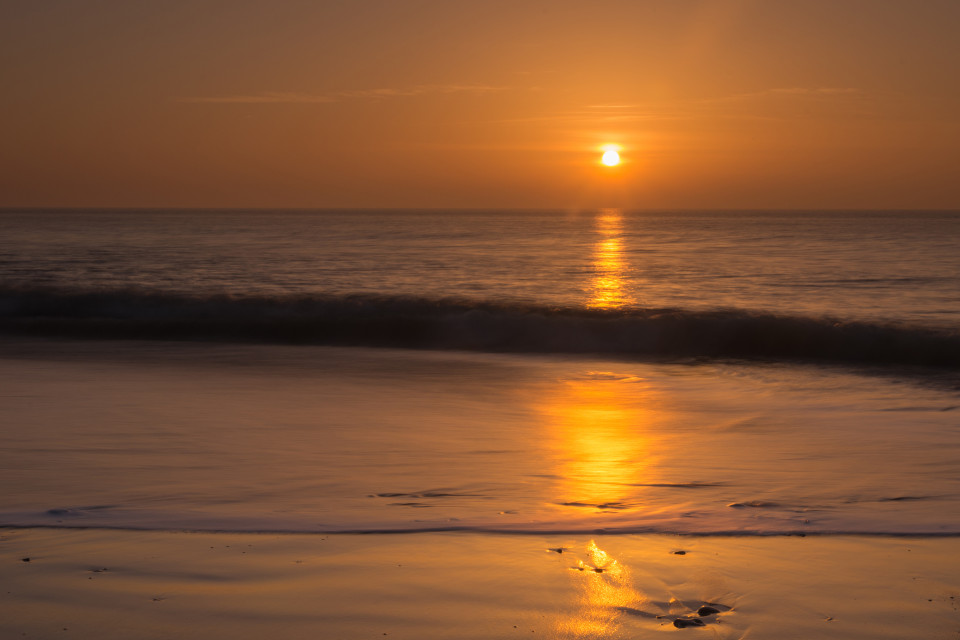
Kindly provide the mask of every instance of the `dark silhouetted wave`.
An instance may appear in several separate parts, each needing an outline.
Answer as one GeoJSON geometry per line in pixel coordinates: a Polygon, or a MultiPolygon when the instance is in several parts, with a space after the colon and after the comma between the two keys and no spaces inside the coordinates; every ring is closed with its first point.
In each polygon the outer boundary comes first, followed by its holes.
{"type": "Polygon", "coordinates": [[[73,292],[65,290],[0,287],[0,332],[9,335],[107,339],[232,341],[540,353],[589,354],[677,358],[726,358],[823,361],[857,364],[908,365],[960,368],[960,332],[954,330],[733,310],[636,309],[602,310],[541,306],[533,304],[359,296],[289,296],[285,297],[212,295],[205,297],[135,290],[73,292]]]}

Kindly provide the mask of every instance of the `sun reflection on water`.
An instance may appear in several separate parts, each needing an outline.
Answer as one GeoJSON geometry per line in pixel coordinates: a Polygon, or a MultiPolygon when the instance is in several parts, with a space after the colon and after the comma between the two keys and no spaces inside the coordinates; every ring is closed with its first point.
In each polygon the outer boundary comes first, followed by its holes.
{"type": "Polygon", "coordinates": [[[559,393],[540,409],[547,419],[548,438],[557,469],[555,474],[559,477],[558,503],[598,511],[617,511],[632,508],[630,496],[636,494],[639,485],[654,482],[652,475],[655,446],[649,424],[652,418],[649,385],[644,379],[601,372],[590,372],[580,379],[562,381],[559,393]]]}
{"type": "Polygon", "coordinates": [[[623,254],[623,217],[620,209],[605,209],[596,218],[596,229],[600,237],[595,246],[593,263],[594,275],[591,284],[590,298],[587,303],[588,308],[603,309],[615,309],[627,306],[635,302],[626,290],[624,275],[628,266],[623,254]]]}

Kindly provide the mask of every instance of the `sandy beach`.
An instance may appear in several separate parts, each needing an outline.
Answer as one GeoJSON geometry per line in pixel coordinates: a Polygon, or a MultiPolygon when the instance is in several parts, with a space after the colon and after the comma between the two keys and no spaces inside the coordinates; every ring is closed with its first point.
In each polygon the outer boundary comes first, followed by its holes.
{"type": "Polygon", "coordinates": [[[960,83],[960,0],[848,0],[366,1],[0,1],[0,342],[0,640],[606,640],[644,640],[663,634],[726,640],[960,640],[960,83]]]}
{"type": "Polygon", "coordinates": [[[960,630],[960,557],[957,538],[837,537],[683,537],[658,535],[589,537],[485,535],[452,533],[407,535],[289,535],[77,530],[7,529],[0,534],[0,636],[7,638],[400,638],[638,638],[666,632],[717,638],[955,638],[960,630]]]}
{"type": "Polygon", "coordinates": [[[10,349],[0,368],[8,430],[0,448],[0,476],[6,489],[0,523],[0,638],[181,639],[343,638],[645,638],[661,632],[713,638],[955,639],[960,631],[960,537],[956,536],[955,393],[937,386],[826,369],[737,365],[675,365],[347,349],[167,344],[50,342],[10,349]]]}

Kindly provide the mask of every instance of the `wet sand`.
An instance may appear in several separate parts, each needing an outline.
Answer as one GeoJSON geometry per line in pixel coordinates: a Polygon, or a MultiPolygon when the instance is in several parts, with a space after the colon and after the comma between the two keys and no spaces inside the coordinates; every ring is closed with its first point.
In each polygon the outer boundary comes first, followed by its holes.
{"type": "Polygon", "coordinates": [[[787,537],[606,536],[586,537],[446,533],[406,535],[282,535],[44,529],[3,529],[0,534],[0,638],[376,638],[641,638],[664,632],[714,638],[956,638],[960,628],[960,538],[922,538],[827,536],[787,537]]]}

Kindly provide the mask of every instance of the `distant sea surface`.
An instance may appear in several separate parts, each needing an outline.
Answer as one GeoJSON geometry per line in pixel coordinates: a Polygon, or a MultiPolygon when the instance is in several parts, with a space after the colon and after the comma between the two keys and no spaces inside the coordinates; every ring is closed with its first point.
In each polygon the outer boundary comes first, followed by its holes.
{"type": "Polygon", "coordinates": [[[885,533],[960,534],[960,212],[634,212],[608,209],[592,211],[318,211],[8,210],[0,212],[0,481],[12,489],[0,500],[0,524],[327,532],[437,530],[734,533],[885,533]]]}

